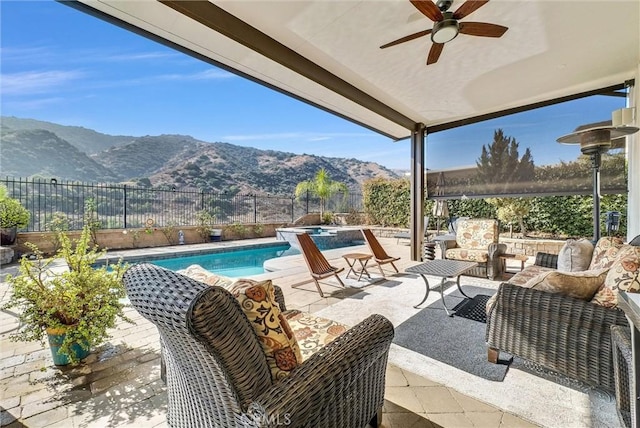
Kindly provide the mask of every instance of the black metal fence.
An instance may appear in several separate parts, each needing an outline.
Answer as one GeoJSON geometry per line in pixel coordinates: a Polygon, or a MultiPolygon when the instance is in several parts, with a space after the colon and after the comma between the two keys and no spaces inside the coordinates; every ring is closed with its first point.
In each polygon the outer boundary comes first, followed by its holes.
{"type": "MultiPolygon", "coordinates": [[[[309,194],[299,199],[292,196],[227,194],[223,193],[208,193],[170,189],[166,190],[134,187],[126,185],[67,182],[55,180],[11,178],[0,179],[7,188],[10,196],[19,200],[31,213],[30,223],[23,231],[47,231],[54,219],[63,217],[71,230],[81,229],[88,218],[99,221],[101,228],[108,229],[144,227],[151,224],[158,227],[173,226],[198,226],[198,213],[204,210],[212,215],[214,224],[251,223],[289,223],[303,215],[320,211],[320,199],[309,194]]],[[[325,203],[325,212],[361,212],[363,208],[362,194],[357,190],[335,195],[325,203]]]]}

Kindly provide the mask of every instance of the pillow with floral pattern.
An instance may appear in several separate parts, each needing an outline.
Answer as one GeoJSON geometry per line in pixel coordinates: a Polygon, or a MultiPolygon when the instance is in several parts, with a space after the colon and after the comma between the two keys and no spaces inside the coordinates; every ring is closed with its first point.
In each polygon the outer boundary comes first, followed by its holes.
{"type": "Polygon", "coordinates": [[[593,303],[608,307],[617,307],[618,301],[618,291],[621,290],[629,292],[640,292],[640,247],[634,246],[624,246],[618,253],[616,258],[608,272],[607,276],[603,285],[598,291],[592,300],[593,303]]]}
{"type": "Polygon", "coordinates": [[[238,279],[229,289],[230,293],[235,296],[253,328],[259,340],[267,359],[273,381],[275,382],[285,377],[303,361],[299,346],[287,321],[282,314],[275,298],[275,292],[271,279],[260,282],[248,279],[238,279]]]}

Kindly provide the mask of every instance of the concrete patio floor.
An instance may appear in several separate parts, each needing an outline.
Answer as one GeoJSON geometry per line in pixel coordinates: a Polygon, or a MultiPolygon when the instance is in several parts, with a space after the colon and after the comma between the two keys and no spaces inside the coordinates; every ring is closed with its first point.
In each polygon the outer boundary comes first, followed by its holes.
{"type": "MultiPolygon", "coordinates": [[[[91,354],[84,362],[75,367],[65,368],[53,366],[49,349],[38,344],[9,342],[8,336],[18,325],[14,313],[1,311],[0,354],[1,359],[0,386],[1,425],[12,427],[166,427],[166,390],[160,378],[158,333],[154,326],[141,317],[132,309],[127,309],[127,315],[136,321],[135,325],[121,323],[112,333],[112,339],[91,354]]],[[[427,363],[414,364],[417,358],[396,345],[392,345],[387,373],[383,425],[387,428],[431,427],[496,427],[571,426],[596,426],[580,416],[572,414],[554,414],[542,419],[531,416],[541,411],[558,411],[552,409],[513,407],[508,400],[504,405],[491,404],[491,395],[473,392],[487,388],[478,377],[475,387],[463,378],[464,386],[460,387],[449,381],[450,375],[440,367],[427,363]]],[[[278,259],[274,268],[287,268],[259,276],[272,279],[283,289],[288,308],[325,315],[347,305],[357,309],[358,295],[363,289],[323,287],[326,298],[320,297],[311,281],[301,255],[278,259]]],[[[409,260],[409,246],[396,243],[396,239],[380,239],[389,254],[402,257],[398,265],[400,271],[417,263],[409,260]]],[[[333,265],[347,266],[340,254],[362,250],[368,252],[365,247],[331,250],[324,253],[333,265]]],[[[194,246],[121,251],[114,254],[136,254],[186,251],[194,246]]],[[[196,247],[245,245],[273,239],[259,239],[196,245],[196,247]]],[[[509,397],[514,403],[542,393],[534,383],[528,391],[520,391],[521,397],[509,397]]],[[[564,391],[553,391],[549,400],[577,400],[564,391]]],[[[365,287],[372,295],[383,291],[383,281],[365,287]]],[[[0,279],[16,270],[16,264],[2,267],[0,279]]],[[[2,281],[0,292],[2,303],[7,299],[8,286],[2,281]]],[[[364,318],[369,314],[363,309],[353,316],[364,318]]],[[[607,426],[616,426],[617,421],[609,416],[607,426]]],[[[403,283],[404,276],[389,278],[403,283]]],[[[417,304],[414,297],[407,305],[417,304]]],[[[571,404],[564,412],[573,412],[571,404]]],[[[611,414],[612,406],[604,409],[611,414]]],[[[437,293],[432,293],[430,298],[437,298],[437,293]]],[[[424,294],[424,285],[418,293],[424,294]]]]}

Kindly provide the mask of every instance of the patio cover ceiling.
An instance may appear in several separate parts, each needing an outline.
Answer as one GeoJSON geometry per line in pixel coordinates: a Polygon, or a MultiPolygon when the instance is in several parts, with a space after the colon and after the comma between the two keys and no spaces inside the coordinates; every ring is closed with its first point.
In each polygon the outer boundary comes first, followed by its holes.
{"type": "MultiPolygon", "coordinates": [[[[220,1],[162,1],[82,0],[71,5],[277,89],[395,139],[408,138],[417,123],[425,124],[429,132],[530,105],[616,86],[636,76],[640,59],[640,4],[637,0],[619,1],[493,0],[461,20],[499,24],[510,28],[501,38],[476,37],[463,34],[446,44],[438,62],[427,66],[426,58],[432,43],[426,36],[386,49],[380,49],[381,45],[413,33],[432,28],[433,24],[407,0],[369,1],[220,1]]],[[[464,2],[456,0],[450,10],[454,11],[464,2]]]]}

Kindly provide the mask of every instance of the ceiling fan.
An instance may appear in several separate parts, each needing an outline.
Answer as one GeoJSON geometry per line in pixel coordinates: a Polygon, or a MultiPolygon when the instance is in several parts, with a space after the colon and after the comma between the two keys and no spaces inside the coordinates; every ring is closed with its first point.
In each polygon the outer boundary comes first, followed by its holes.
{"type": "Polygon", "coordinates": [[[457,22],[486,4],[490,0],[468,0],[464,3],[454,12],[447,11],[452,6],[453,0],[438,0],[436,4],[429,0],[410,0],[413,5],[424,15],[435,23],[433,28],[408,35],[379,47],[383,49],[409,41],[430,34],[433,44],[428,54],[426,65],[437,62],[443,49],[444,44],[452,40],[460,33],[468,35],[499,38],[508,30],[508,27],[495,24],[479,22],[457,22]]]}

